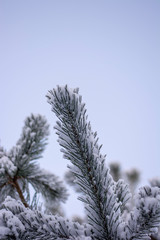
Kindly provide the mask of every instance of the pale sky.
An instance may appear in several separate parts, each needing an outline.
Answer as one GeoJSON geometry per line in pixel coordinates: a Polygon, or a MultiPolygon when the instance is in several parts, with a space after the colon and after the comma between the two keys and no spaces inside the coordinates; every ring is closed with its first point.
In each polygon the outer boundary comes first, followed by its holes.
{"type": "MultiPolygon", "coordinates": [[[[100,144],[103,144],[102,153],[107,154],[106,163],[113,161],[119,161],[125,170],[135,167],[141,171],[142,184],[147,184],[149,179],[160,175],[160,52],[160,0],[136,0],[132,1],[117,0],[113,1],[105,0],[76,0],[33,0],[22,1],[12,0],[0,0],[0,7],[0,107],[1,111],[0,124],[0,144],[8,150],[14,145],[19,138],[25,117],[33,113],[45,115],[51,125],[49,143],[44,154],[44,158],[39,161],[41,166],[51,171],[62,178],[66,170],[67,160],[64,160],[57,141],[57,137],[53,128],[57,119],[51,111],[45,97],[47,91],[59,85],[67,84],[71,87],[78,87],[86,105],[93,130],[98,132],[100,144]]],[[[70,198],[65,208],[66,213],[69,217],[75,213],[81,214],[82,209],[75,199],[78,196],[70,198]]]]}

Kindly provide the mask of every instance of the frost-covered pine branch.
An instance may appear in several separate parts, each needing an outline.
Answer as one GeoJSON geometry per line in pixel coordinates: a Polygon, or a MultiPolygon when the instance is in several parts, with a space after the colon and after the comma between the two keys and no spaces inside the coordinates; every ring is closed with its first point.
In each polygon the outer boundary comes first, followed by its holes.
{"type": "Polygon", "coordinates": [[[77,178],[77,183],[80,185],[82,190],[85,194],[81,199],[86,205],[86,209],[88,213],[89,223],[93,226],[97,239],[120,239],[121,232],[119,230],[119,226],[123,224],[125,230],[125,225],[121,216],[121,210],[123,205],[130,198],[127,187],[124,183],[124,191],[123,196],[118,194],[117,193],[116,184],[109,173],[109,169],[106,169],[104,163],[104,156],[101,155],[97,140],[96,133],[92,132],[90,124],[87,121],[85,106],[81,101],[81,98],[78,94],[77,89],[70,92],[67,87],[63,88],[58,87],[58,89],[51,91],[48,95],[48,101],[52,104],[52,109],[60,120],[62,122],[57,122],[56,130],[59,136],[59,143],[63,147],[64,156],[72,162],[76,167],[76,172],[74,166],[74,173],[77,178]]]}
{"type": "MultiPolygon", "coordinates": [[[[109,165],[110,170],[110,174],[111,174],[115,182],[116,180],[116,183],[119,179],[123,179],[126,180],[129,185],[130,190],[134,193],[136,187],[139,181],[140,175],[139,171],[138,170],[134,168],[126,171],[122,171],[120,164],[117,162],[110,162],[109,165]]],[[[81,192],[79,185],[76,184],[76,178],[74,174],[68,169],[65,174],[64,177],[64,178],[67,183],[68,184],[73,187],[76,192],[81,192]]],[[[157,182],[157,179],[153,179],[152,181],[157,182]]]]}
{"type": "Polygon", "coordinates": [[[82,101],[81,97],[78,93],[78,89],[69,89],[67,86],[63,87],[57,87],[57,89],[50,90],[47,96],[48,100],[52,107],[52,111],[55,113],[59,120],[55,128],[59,137],[59,144],[63,147],[62,150],[66,159],[70,160],[74,167],[70,166],[70,168],[76,177],[76,180],[84,194],[80,199],[85,203],[86,207],[89,224],[94,228],[94,239],[104,240],[118,240],[145,239],[149,239],[149,235],[156,231],[160,223],[159,214],[160,204],[159,195],[160,197],[159,188],[154,188],[145,194],[145,188],[140,190],[138,196],[142,196],[143,200],[142,203],[140,197],[137,197],[137,203],[134,212],[131,213],[127,222],[123,217],[123,212],[126,202],[130,199],[130,194],[127,185],[121,180],[115,182],[111,176],[109,171],[104,164],[105,158],[100,152],[101,146],[98,145],[98,141],[97,134],[92,131],[90,123],[87,120],[85,105],[82,101]]]}
{"type": "Polygon", "coordinates": [[[145,240],[150,239],[150,235],[155,233],[158,229],[157,228],[160,224],[160,189],[157,187],[152,188],[152,187],[147,186],[145,187],[140,188],[136,199],[136,205],[134,209],[130,214],[128,221],[128,225],[130,233],[130,239],[143,239],[145,240]]]}
{"type": "Polygon", "coordinates": [[[66,190],[63,185],[54,174],[49,173],[44,170],[40,168],[36,160],[41,157],[47,143],[47,139],[49,132],[49,126],[46,120],[43,116],[39,115],[35,115],[31,114],[31,116],[26,118],[25,122],[20,139],[18,141],[15,147],[12,148],[9,152],[5,151],[1,146],[0,151],[0,205],[8,195],[16,199],[20,199],[27,208],[29,205],[30,199],[30,195],[29,184],[31,184],[34,189],[36,193],[41,193],[44,198],[48,201],[63,201],[67,198],[66,190]]]}
{"type": "Polygon", "coordinates": [[[36,210],[34,211],[28,208],[25,208],[23,204],[19,201],[17,201],[9,197],[8,196],[3,204],[3,209],[0,210],[0,239],[7,240],[32,240],[30,239],[39,240],[91,240],[90,234],[92,235],[91,229],[87,224],[81,225],[75,222],[70,221],[58,216],[47,215],[36,210]]]}

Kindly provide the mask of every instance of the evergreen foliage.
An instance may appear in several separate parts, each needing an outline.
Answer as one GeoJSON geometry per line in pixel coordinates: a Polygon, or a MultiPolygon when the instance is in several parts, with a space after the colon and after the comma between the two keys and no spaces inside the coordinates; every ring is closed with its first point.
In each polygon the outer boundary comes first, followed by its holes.
{"type": "MultiPolygon", "coordinates": [[[[143,239],[141,240],[153,239],[158,230],[160,223],[160,188],[156,186],[146,186],[139,189],[138,194],[135,195],[135,205],[132,211],[125,215],[124,213],[126,205],[131,198],[131,194],[128,185],[122,180],[114,180],[105,164],[105,157],[101,153],[101,147],[98,143],[97,133],[93,132],[91,128],[91,124],[87,120],[85,105],[82,101],[82,97],[78,93],[78,89],[69,89],[67,86],[63,87],[59,87],[50,91],[47,95],[48,101],[51,105],[53,111],[59,119],[55,127],[58,136],[58,140],[65,158],[70,160],[71,164],[69,167],[82,193],[79,199],[84,202],[88,220],[87,224],[81,224],[66,220],[62,217],[44,214],[26,207],[19,201],[15,201],[11,196],[6,199],[0,211],[0,233],[1,239],[5,240],[12,239],[21,240],[31,239],[42,240],[49,239],[64,240],[68,239],[73,240],[134,240],[143,239]]],[[[7,180],[8,174],[13,180],[17,172],[21,178],[24,170],[24,178],[30,181],[38,192],[40,188],[45,197],[52,197],[44,194],[43,189],[51,190],[47,183],[52,178],[49,174],[44,176],[40,170],[38,176],[34,171],[32,175],[26,166],[32,164],[31,168],[35,169],[35,162],[32,162],[44,147],[45,141],[39,141],[43,145],[37,144],[36,150],[26,150],[28,143],[23,143],[26,138],[22,136],[21,141],[18,142],[18,146],[20,145],[23,150],[20,154],[15,154],[20,150],[12,150],[8,155],[2,148],[0,153],[1,159],[1,165],[4,173],[2,178],[7,180]],[[28,152],[30,157],[25,157],[28,152]],[[11,166],[10,171],[7,166],[11,166]],[[34,155],[35,151],[38,154],[34,155]]],[[[6,181],[9,186],[7,181],[3,180],[4,188],[6,181]]],[[[23,183],[22,186],[27,186],[23,183]]]]}
{"type": "Polygon", "coordinates": [[[49,132],[49,126],[46,120],[43,116],[39,115],[32,115],[26,118],[22,133],[15,147],[12,148],[9,152],[5,151],[1,146],[0,151],[0,203],[2,203],[8,195],[16,199],[20,199],[27,208],[30,203],[30,197],[29,184],[31,184],[34,189],[36,193],[41,193],[44,198],[48,201],[64,201],[67,196],[66,190],[56,176],[40,168],[36,160],[42,157],[43,152],[47,143],[47,139],[49,132]]]}
{"type": "Polygon", "coordinates": [[[62,150],[66,159],[70,160],[74,167],[70,166],[70,168],[73,172],[81,189],[84,194],[80,199],[85,203],[86,207],[89,224],[94,228],[95,239],[138,239],[140,235],[142,239],[146,239],[152,233],[153,227],[157,228],[159,224],[160,204],[159,199],[160,193],[159,189],[155,187],[154,190],[155,197],[152,192],[149,194],[144,194],[146,188],[140,189],[137,198],[138,200],[138,196],[143,196],[141,205],[139,205],[139,200],[136,206],[134,212],[130,214],[128,222],[123,217],[123,210],[127,201],[131,197],[127,185],[122,180],[115,182],[109,172],[105,165],[105,156],[101,155],[100,150],[101,146],[98,145],[98,141],[97,134],[92,131],[90,123],[87,120],[85,105],[82,101],[82,97],[78,95],[78,89],[70,90],[67,86],[63,87],[59,87],[49,92],[48,97],[48,101],[52,107],[52,111],[55,113],[59,120],[55,128],[59,137],[59,144],[63,147],[62,150]],[[143,227],[138,227],[146,220],[145,218],[147,214],[150,218],[148,224],[143,224],[143,227]],[[150,201],[151,206],[149,210],[147,207],[150,201]],[[139,229],[133,229],[135,225],[139,229]],[[135,231],[139,231],[136,236],[135,231]],[[153,220],[157,218],[157,222],[153,220]],[[119,190],[121,186],[121,192],[119,190]]]}
{"type": "MultiPolygon", "coordinates": [[[[117,162],[111,162],[110,164],[109,162],[110,173],[115,181],[117,182],[119,179],[123,179],[127,181],[131,190],[134,191],[138,183],[140,178],[140,174],[138,170],[134,168],[127,171],[123,172],[119,163],[117,162]]],[[[74,174],[69,170],[67,170],[64,176],[64,178],[67,183],[68,184],[73,187],[76,192],[81,192],[80,186],[76,184],[76,178],[74,174]]],[[[156,178],[157,179],[152,179],[153,184],[156,183],[157,183],[158,179],[156,178]]],[[[155,185],[156,186],[159,184],[155,185]]],[[[160,181],[158,182],[160,183],[160,181]]],[[[160,186],[160,184],[158,185],[160,186]]]]}
{"type": "Polygon", "coordinates": [[[80,225],[77,223],[73,223],[68,220],[66,220],[59,216],[47,215],[38,211],[34,211],[28,208],[25,208],[23,204],[19,200],[18,202],[8,196],[3,204],[3,208],[0,212],[1,217],[0,222],[0,235],[1,239],[6,240],[14,239],[19,240],[29,240],[33,239],[40,240],[75,240],[73,239],[82,240],[90,240],[91,238],[86,235],[91,235],[91,231],[90,226],[84,225],[80,225]]]}

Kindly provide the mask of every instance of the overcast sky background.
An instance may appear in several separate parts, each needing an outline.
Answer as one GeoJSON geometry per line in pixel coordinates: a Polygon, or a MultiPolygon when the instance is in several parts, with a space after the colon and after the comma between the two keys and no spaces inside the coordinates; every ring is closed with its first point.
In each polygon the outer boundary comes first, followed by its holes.
{"type": "MultiPolygon", "coordinates": [[[[44,154],[44,158],[39,161],[41,166],[53,172],[62,178],[66,169],[67,161],[62,158],[56,135],[53,129],[56,119],[50,108],[45,96],[47,91],[59,85],[67,84],[71,87],[78,87],[86,105],[93,130],[98,132],[99,142],[103,144],[102,153],[107,154],[106,162],[119,161],[124,170],[135,167],[141,171],[141,184],[146,184],[148,179],[160,175],[160,41],[160,0],[137,0],[131,1],[117,0],[113,1],[105,0],[98,1],[92,0],[59,0],[55,1],[29,0],[25,1],[1,0],[0,5],[0,107],[1,111],[0,122],[0,144],[8,150],[14,145],[19,138],[25,117],[33,113],[45,115],[51,125],[49,143],[44,154]]],[[[82,214],[82,209],[75,196],[69,198],[65,209],[67,216],[75,214],[82,214]]]]}

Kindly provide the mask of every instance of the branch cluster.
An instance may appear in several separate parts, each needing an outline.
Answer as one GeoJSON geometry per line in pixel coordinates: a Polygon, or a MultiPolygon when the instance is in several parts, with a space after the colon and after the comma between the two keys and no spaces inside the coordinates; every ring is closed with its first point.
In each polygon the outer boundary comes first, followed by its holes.
{"type": "Polygon", "coordinates": [[[36,193],[41,193],[44,198],[48,201],[64,201],[67,197],[66,190],[63,185],[54,174],[52,174],[40,168],[36,160],[42,157],[42,154],[46,146],[49,133],[49,126],[46,120],[43,116],[39,115],[35,115],[31,114],[31,116],[26,118],[24,126],[20,138],[17,142],[16,146],[12,148],[9,152],[5,151],[1,146],[0,151],[0,202],[1,204],[8,195],[16,199],[20,199],[27,208],[30,203],[30,198],[29,183],[33,187],[36,193]]]}
{"type": "MultiPolygon", "coordinates": [[[[127,184],[122,180],[115,181],[112,177],[109,169],[105,164],[105,157],[101,153],[101,147],[98,143],[97,133],[92,131],[90,122],[88,122],[86,112],[85,105],[82,101],[82,97],[78,93],[78,89],[70,89],[66,86],[62,87],[58,87],[47,94],[48,101],[57,117],[59,119],[55,127],[58,136],[58,140],[65,158],[72,162],[69,167],[73,174],[76,182],[83,193],[79,198],[84,203],[88,219],[88,224],[84,225],[69,221],[57,216],[41,214],[40,212],[27,208],[20,202],[7,198],[0,211],[0,235],[3,240],[13,239],[20,240],[33,239],[37,240],[46,239],[67,240],[65,239],[76,240],[145,240],[154,239],[158,230],[160,223],[160,188],[154,185],[152,187],[146,186],[139,189],[138,194],[135,195],[135,206],[132,211],[128,213],[126,218],[124,213],[126,205],[131,198],[131,194],[127,184]]],[[[36,173],[37,166],[34,160],[40,157],[45,145],[45,137],[49,127],[40,128],[36,129],[36,126],[44,126],[44,120],[39,117],[37,118],[31,116],[32,121],[27,120],[23,133],[15,148],[8,154],[1,148],[0,153],[0,171],[2,172],[1,185],[1,194],[3,189],[7,190],[6,186],[18,183],[21,190],[26,186],[26,180],[31,183],[37,192],[41,189],[42,194],[47,198],[59,197],[61,196],[65,197],[64,189],[57,187],[53,176],[39,169],[36,173]],[[36,122],[36,124],[31,123],[36,122]]]]}

